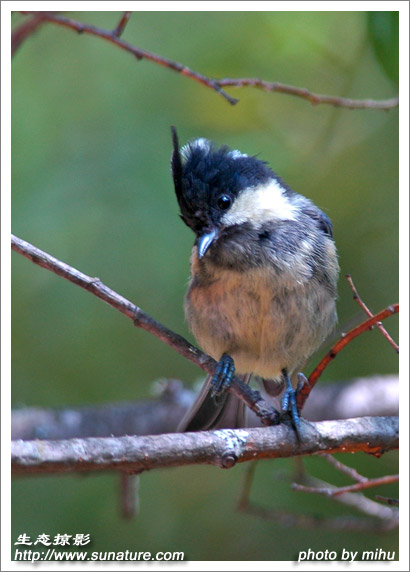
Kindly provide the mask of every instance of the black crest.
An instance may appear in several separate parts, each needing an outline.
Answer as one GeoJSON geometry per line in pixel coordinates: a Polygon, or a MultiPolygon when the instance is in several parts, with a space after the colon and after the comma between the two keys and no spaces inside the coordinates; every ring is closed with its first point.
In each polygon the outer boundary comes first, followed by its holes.
{"type": "Polygon", "coordinates": [[[172,139],[173,143],[173,151],[171,161],[171,169],[178,203],[181,204],[182,192],[182,176],[183,170],[181,158],[179,148],[179,142],[177,132],[175,127],[171,126],[172,139]]]}
{"type": "Polygon", "coordinates": [[[278,178],[265,163],[257,158],[243,154],[238,151],[233,151],[226,146],[216,148],[210,141],[203,139],[197,139],[189,143],[180,150],[176,128],[171,126],[173,145],[171,166],[176,195],[184,222],[196,232],[209,225],[217,222],[221,215],[218,202],[222,195],[227,195],[233,202],[243,189],[256,187],[273,178],[278,178]]]}

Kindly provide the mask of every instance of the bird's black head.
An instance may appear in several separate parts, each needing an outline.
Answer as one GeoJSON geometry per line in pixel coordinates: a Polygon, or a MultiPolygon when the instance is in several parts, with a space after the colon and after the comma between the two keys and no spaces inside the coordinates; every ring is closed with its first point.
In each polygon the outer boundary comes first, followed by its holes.
{"type": "Polygon", "coordinates": [[[210,141],[201,138],[192,141],[180,149],[176,129],[172,126],[173,146],[171,165],[176,194],[180,208],[182,220],[199,236],[217,229],[220,225],[220,221],[233,204],[243,190],[256,187],[272,179],[274,175],[268,166],[262,161],[256,158],[248,156],[225,146],[216,149],[210,141]]]}

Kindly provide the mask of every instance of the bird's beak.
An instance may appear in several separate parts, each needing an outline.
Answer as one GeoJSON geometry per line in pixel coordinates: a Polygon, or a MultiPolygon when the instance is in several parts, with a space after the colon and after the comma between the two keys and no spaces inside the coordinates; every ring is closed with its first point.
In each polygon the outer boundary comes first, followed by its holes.
{"type": "Polygon", "coordinates": [[[217,238],[217,234],[216,230],[214,230],[202,235],[198,240],[198,252],[199,258],[202,258],[212,243],[217,238]]]}

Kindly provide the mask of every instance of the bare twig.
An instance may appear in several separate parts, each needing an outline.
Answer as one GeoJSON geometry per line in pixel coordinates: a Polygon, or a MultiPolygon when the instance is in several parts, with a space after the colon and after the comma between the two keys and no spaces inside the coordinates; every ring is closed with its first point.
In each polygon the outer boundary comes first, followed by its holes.
{"type": "Polygon", "coordinates": [[[132,11],[127,11],[129,12],[124,12],[124,13],[119,22],[117,26],[113,31],[112,34],[117,37],[120,37],[123,33],[126,26],[132,14],[132,11]]]}
{"type": "Polygon", "coordinates": [[[41,16],[36,15],[24,22],[13,30],[11,36],[11,56],[12,58],[18,49],[26,39],[36,31],[43,22],[41,16]]]}
{"type": "Polygon", "coordinates": [[[245,473],[245,477],[237,507],[237,511],[246,511],[246,510],[250,503],[249,502],[250,494],[255,474],[256,468],[258,463],[254,462],[249,465],[248,466],[245,473]]]}
{"type": "Polygon", "coordinates": [[[132,54],[139,60],[144,59],[148,60],[177,72],[214,90],[227,100],[230,104],[236,104],[238,100],[232,97],[221,88],[215,80],[197,72],[184,65],[154,53],[144,50],[132,45],[117,37],[110,31],[90,25],[62,16],[58,16],[48,12],[28,12],[26,11],[22,14],[29,14],[38,15],[44,22],[48,22],[77,31],[77,32],[95,36],[106,40],[116,45],[120,48],[132,54]]]}
{"type": "MultiPolygon", "coordinates": [[[[398,511],[383,506],[359,492],[345,492],[344,494],[336,496],[332,496],[331,500],[344,505],[355,509],[368,516],[379,519],[390,521],[395,528],[394,523],[398,526],[398,511]]],[[[337,487],[320,479],[314,477],[306,474],[300,484],[304,484],[311,487],[332,490],[336,490],[337,487]]]]}
{"type": "Polygon", "coordinates": [[[114,470],[129,471],[144,471],[156,468],[197,464],[211,464],[224,468],[230,468],[238,462],[254,461],[259,459],[280,458],[318,453],[361,452],[379,455],[386,451],[398,448],[398,418],[365,417],[339,421],[328,421],[311,424],[303,423],[301,429],[303,440],[298,440],[292,427],[282,424],[275,427],[233,430],[227,429],[209,432],[179,433],[139,437],[95,438],[54,441],[12,441],[12,470],[14,474],[35,474],[114,470]]]}
{"type": "Polygon", "coordinates": [[[331,455],[324,455],[324,458],[331,464],[341,472],[347,475],[358,482],[367,482],[369,479],[359,474],[355,469],[348,466],[342,463],[336,459],[331,455]]]}
{"type": "Polygon", "coordinates": [[[306,486],[296,483],[292,483],[292,488],[295,490],[334,497],[348,493],[355,492],[382,485],[398,482],[399,478],[399,475],[389,475],[378,478],[368,479],[364,481],[343,487],[326,487],[322,488],[306,486]]]}
{"type": "MultiPolygon", "coordinates": [[[[133,320],[134,325],[147,331],[166,343],[184,357],[189,360],[208,373],[214,373],[217,363],[213,359],[202,352],[182,337],[163,325],[132,303],[103,284],[99,278],[88,276],[74,268],[19,238],[13,235],[11,239],[12,249],[21,254],[36,264],[47,269],[90,292],[133,320]]],[[[235,376],[228,390],[246,403],[250,409],[256,413],[266,425],[278,424],[280,418],[279,413],[265,402],[259,392],[252,389],[235,376]]]]}
{"type": "MultiPolygon", "coordinates": [[[[385,100],[375,100],[371,99],[359,100],[313,93],[307,89],[285,84],[278,82],[269,82],[256,78],[228,78],[216,79],[199,73],[180,63],[136,47],[120,39],[115,32],[103,29],[61,16],[57,16],[49,12],[31,12],[24,11],[23,14],[31,14],[38,15],[44,21],[68,28],[83,33],[99,37],[115,44],[120,48],[131,53],[139,59],[146,59],[186,76],[217,92],[231,104],[236,104],[239,100],[229,95],[222,87],[234,87],[238,88],[246,86],[258,87],[270,92],[282,93],[299,97],[315,105],[324,104],[351,109],[362,109],[389,110],[399,105],[399,98],[395,97],[385,100]]],[[[122,31],[120,23],[118,27],[122,31]]]]}
{"type": "MultiPolygon", "coordinates": [[[[364,302],[359,295],[357,290],[353,282],[351,275],[347,274],[346,278],[353,292],[353,297],[359,304],[363,310],[369,317],[373,317],[373,314],[364,302]]],[[[393,346],[397,353],[399,353],[399,347],[389,334],[381,323],[377,323],[376,325],[380,331],[390,344],[393,346]]]]}
{"type": "Polygon", "coordinates": [[[302,409],[311,391],[323,372],[329,364],[345,346],[349,344],[352,340],[366,331],[372,328],[374,325],[392,315],[398,313],[399,309],[399,304],[394,304],[383,310],[343,335],[341,339],[336,343],[315,368],[308,378],[309,383],[306,383],[298,393],[297,397],[298,407],[302,409]]]}
{"type": "Polygon", "coordinates": [[[291,529],[295,528],[314,529],[320,528],[325,530],[348,531],[369,532],[380,533],[392,530],[398,528],[398,519],[384,520],[377,520],[370,518],[351,516],[329,517],[318,515],[295,514],[284,510],[268,508],[253,504],[249,504],[242,510],[248,514],[264,520],[272,521],[284,527],[291,529]]]}
{"type": "Polygon", "coordinates": [[[130,474],[126,472],[122,472],[120,482],[120,511],[124,519],[130,519],[137,515],[139,510],[139,499],[138,495],[139,491],[139,474],[130,474]]]}
{"type": "Polygon", "coordinates": [[[376,495],[375,498],[380,501],[388,504],[394,506],[399,506],[399,500],[394,498],[382,496],[383,495],[376,495]]]}
{"type": "MultiPolygon", "coordinates": [[[[337,502],[354,508],[372,518],[342,517],[330,518],[317,515],[296,514],[277,508],[273,509],[256,505],[250,501],[250,493],[257,463],[252,463],[247,470],[240,500],[238,504],[238,510],[265,520],[273,520],[285,527],[313,528],[324,527],[334,530],[341,530],[382,531],[395,529],[398,525],[398,512],[393,509],[388,509],[359,493],[347,493],[333,499],[337,502]]],[[[305,481],[318,486],[333,486],[310,476],[303,476],[305,481]]]]}
{"type": "Polygon", "coordinates": [[[269,92],[276,92],[299,97],[308,101],[313,105],[324,104],[351,109],[375,109],[387,111],[399,105],[399,98],[396,97],[384,100],[362,99],[353,99],[314,93],[307,89],[278,82],[270,82],[255,78],[225,78],[216,81],[222,87],[242,87],[246,86],[257,87],[269,92]]]}

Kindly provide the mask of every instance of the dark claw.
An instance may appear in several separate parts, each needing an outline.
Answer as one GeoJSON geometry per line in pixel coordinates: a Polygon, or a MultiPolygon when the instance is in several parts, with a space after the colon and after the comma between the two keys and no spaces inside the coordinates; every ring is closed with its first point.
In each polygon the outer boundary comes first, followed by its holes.
{"type": "Polygon", "coordinates": [[[222,394],[229,388],[235,369],[233,360],[228,354],[223,354],[216,368],[215,373],[212,379],[211,383],[213,387],[211,394],[212,397],[220,396],[222,394]]]}
{"type": "MultiPolygon", "coordinates": [[[[286,370],[282,370],[282,374],[284,377],[286,385],[286,388],[282,398],[282,412],[290,415],[292,423],[297,435],[297,436],[300,441],[300,419],[297,406],[297,399],[296,401],[297,392],[293,388],[288,374],[286,370]]],[[[304,375],[299,373],[298,377],[298,386],[297,390],[299,390],[300,383],[304,384],[306,379],[304,375]],[[303,376],[303,380],[299,376],[303,376]]]]}

